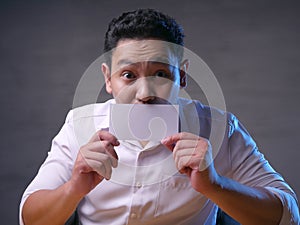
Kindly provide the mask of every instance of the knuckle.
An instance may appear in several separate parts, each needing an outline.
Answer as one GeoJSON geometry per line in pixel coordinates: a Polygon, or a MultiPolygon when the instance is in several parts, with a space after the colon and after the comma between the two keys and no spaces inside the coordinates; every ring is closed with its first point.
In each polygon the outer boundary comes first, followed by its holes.
{"type": "Polygon", "coordinates": [[[108,149],[111,145],[111,143],[107,141],[103,141],[101,142],[103,147],[106,149],[108,149]]]}
{"type": "Polygon", "coordinates": [[[91,167],[85,162],[79,162],[77,166],[80,168],[79,170],[87,171],[91,169],[91,167]]]}
{"type": "Polygon", "coordinates": [[[88,143],[86,144],[85,144],[80,147],[80,151],[85,151],[85,149],[89,148],[90,144],[88,143]]]}
{"type": "Polygon", "coordinates": [[[101,134],[102,134],[106,131],[102,130],[98,130],[96,133],[100,139],[101,134]]]}
{"type": "Polygon", "coordinates": [[[108,155],[104,154],[103,157],[103,161],[105,162],[109,162],[110,161],[110,157],[108,155]]]}
{"type": "Polygon", "coordinates": [[[85,147],[81,147],[77,156],[79,158],[83,158],[83,160],[86,156],[87,152],[88,151],[86,147],[84,146],[85,147]]]}
{"type": "Polygon", "coordinates": [[[185,165],[185,161],[184,163],[183,159],[180,159],[178,162],[178,169],[182,169],[185,165]]]}
{"type": "Polygon", "coordinates": [[[180,149],[182,147],[182,143],[179,139],[179,142],[178,140],[175,146],[174,150],[180,149]]]}
{"type": "Polygon", "coordinates": [[[179,134],[179,138],[182,139],[186,136],[187,133],[186,132],[182,132],[179,134]]]}
{"type": "Polygon", "coordinates": [[[175,159],[178,158],[178,149],[179,149],[176,145],[175,147],[172,154],[173,154],[173,158],[175,159]]]}
{"type": "Polygon", "coordinates": [[[98,130],[93,136],[93,140],[94,138],[93,143],[95,141],[99,141],[100,139],[100,133],[98,130]]]}
{"type": "Polygon", "coordinates": [[[208,140],[201,138],[198,140],[199,145],[203,148],[205,148],[205,149],[209,147],[209,143],[208,140]]]}
{"type": "Polygon", "coordinates": [[[105,170],[105,166],[104,163],[100,162],[99,161],[97,168],[98,171],[100,172],[105,170]]]}
{"type": "Polygon", "coordinates": [[[176,163],[177,161],[178,163],[178,157],[174,151],[173,153],[173,157],[176,163]]]}

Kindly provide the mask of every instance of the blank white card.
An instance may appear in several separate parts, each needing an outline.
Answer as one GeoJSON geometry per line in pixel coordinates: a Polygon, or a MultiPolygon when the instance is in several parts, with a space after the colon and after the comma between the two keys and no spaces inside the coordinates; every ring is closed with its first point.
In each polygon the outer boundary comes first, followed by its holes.
{"type": "Polygon", "coordinates": [[[168,136],[173,134],[178,133],[179,110],[177,105],[137,104],[111,104],[110,111],[110,117],[109,132],[116,136],[120,140],[128,140],[151,141],[159,141],[168,136]]]}

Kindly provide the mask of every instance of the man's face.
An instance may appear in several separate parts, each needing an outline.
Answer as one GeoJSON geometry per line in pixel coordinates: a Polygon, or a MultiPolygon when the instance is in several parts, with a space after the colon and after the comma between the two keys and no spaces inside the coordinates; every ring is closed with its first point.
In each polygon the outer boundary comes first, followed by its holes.
{"type": "Polygon", "coordinates": [[[105,64],[102,65],[102,70],[105,76],[106,82],[106,88],[107,92],[113,95],[117,103],[132,104],[166,104],[168,103],[175,104],[178,97],[180,87],[185,86],[185,76],[184,72],[180,72],[179,63],[177,58],[171,50],[170,45],[166,42],[155,40],[140,40],[126,39],[120,41],[112,54],[112,58],[111,69],[105,64]]]}

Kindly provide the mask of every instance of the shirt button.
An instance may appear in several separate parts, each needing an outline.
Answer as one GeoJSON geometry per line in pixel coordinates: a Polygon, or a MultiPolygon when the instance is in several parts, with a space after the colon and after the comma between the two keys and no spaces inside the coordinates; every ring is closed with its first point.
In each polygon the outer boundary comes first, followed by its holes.
{"type": "Polygon", "coordinates": [[[135,213],[131,213],[130,216],[131,219],[136,219],[137,218],[137,214],[135,213]]]}
{"type": "Polygon", "coordinates": [[[142,186],[143,185],[139,182],[136,182],[136,186],[137,188],[141,188],[142,186]]]}

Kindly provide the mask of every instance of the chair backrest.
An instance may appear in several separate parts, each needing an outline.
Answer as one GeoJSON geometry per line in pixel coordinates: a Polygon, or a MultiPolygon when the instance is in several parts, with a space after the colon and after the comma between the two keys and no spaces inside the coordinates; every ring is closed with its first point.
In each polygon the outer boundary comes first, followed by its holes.
{"type": "MultiPolygon", "coordinates": [[[[219,208],[217,214],[217,216],[216,225],[242,225],[236,221],[223,211],[219,208]]],[[[77,209],[68,220],[65,224],[66,225],[81,225],[77,211],[77,209]]]]}
{"type": "Polygon", "coordinates": [[[235,220],[219,208],[217,214],[217,216],[216,225],[241,225],[240,223],[235,220]]]}
{"type": "Polygon", "coordinates": [[[81,225],[78,214],[77,210],[75,210],[75,211],[67,221],[65,224],[66,225],[81,225]]]}

